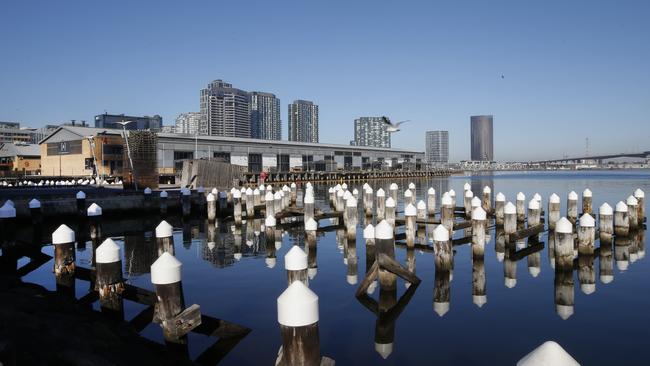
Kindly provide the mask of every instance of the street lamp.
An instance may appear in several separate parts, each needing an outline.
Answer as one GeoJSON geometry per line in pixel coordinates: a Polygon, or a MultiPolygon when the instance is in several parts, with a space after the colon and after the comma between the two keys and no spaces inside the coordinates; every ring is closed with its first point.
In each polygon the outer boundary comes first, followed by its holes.
{"type": "Polygon", "coordinates": [[[135,171],[132,159],[130,152],[130,148],[127,136],[126,135],[126,130],[125,126],[134,121],[122,121],[117,123],[123,126],[123,138],[125,139],[127,148],[127,154],[131,168],[132,179],[134,184],[135,189],[136,191],[138,190],[135,171]]]}

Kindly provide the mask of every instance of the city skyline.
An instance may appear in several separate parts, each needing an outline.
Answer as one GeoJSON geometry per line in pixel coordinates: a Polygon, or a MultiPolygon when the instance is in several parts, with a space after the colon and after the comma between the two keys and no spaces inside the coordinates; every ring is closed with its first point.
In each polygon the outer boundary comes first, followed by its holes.
{"type": "MultiPolygon", "coordinates": [[[[392,146],[425,149],[424,131],[432,129],[449,130],[450,134],[450,161],[469,160],[467,117],[478,114],[492,114],[499,121],[494,142],[496,160],[532,160],[584,154],[588,137],[592,154],[648,150],[650,78],[645,61],[650,55],[645,36],[650,30],[642,15],[650,11],[648,2],[630,1],[625,5],[551,1],[540,4],[436,4],[412,2],[409,11],[386,4],[362,3],[349,4],[341,15],[343,3],[303,4],[287,9],[260,2],[250,14],[225,19],[219,47],[197,58],[195,50],[210,42],[215,32],[205,32],[200,24],[207,24],[217,4],[207,4],[202,11],[178,4],[156,7],[145,4],[130,4],[126,13],[120,4],[34,4],[30,2],[6,4],[0,35],[8,56],[0,60],[2,87],[0,91],[0,120],[17,121],[31,128],[69,119],[88,120],[103,109],[133,115],[159,114],[169,122],[181,113],[196,110],[196,92],[214,77],[221,77],[246,90],[267,90],[284,100],[305,99],[317,101],[320,107],[320,141],[345,144],[353,137],[348,126],[358,115],[386,115],[396,120],[411,119],[393,138],[392,146]],[[268,67],[260,68],[257,56],[241,45],[263,29],[276,41],[253,49],[264,54],[268,67]],[[359,26],[359,19],[393,18],[393,29],[359,26]],[[131,27],[96,28],[96,22],[119,18],[131,27]],[[373,59],[366,55],[381,48],[392,50],[373,59]],[[160,21],[145,26],[138,19],[154,16],[160,21]],[[124,53],[138,59],[156,62],[125,62],[124,53]],[[545,144],[530,146],[531,135],[545,144]],[[482,18],[491,20],[488,26],[467,25],[481,23],[482,18]],[[397,96],[387,91],[388,86],[402,91],[397,96]],[[33,98],[35,89],[48,98],[33,98]],[[275,14],[273,23],[287,26],[271,26],[269,14],[275,14]],[[335,32],[330,31],[333,19],[339,24],[335,32]],[[297,34],[296,25],[310,25],[297,34]],[[250,25],[235,32],[238,24],[250,25]],[[193,21],[178,21],[180,16],[193,21]]],[[[244,4],[227,4],[222,10],[232,14],[243,14],[244,4]]],[[[281,108],[281,121],[288,121],[285,108],[281,108]]]]}

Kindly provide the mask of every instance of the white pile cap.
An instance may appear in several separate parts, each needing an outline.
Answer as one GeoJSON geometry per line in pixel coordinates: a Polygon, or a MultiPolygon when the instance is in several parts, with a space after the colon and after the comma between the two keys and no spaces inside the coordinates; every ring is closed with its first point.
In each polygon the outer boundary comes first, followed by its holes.
{"type": "Polygon", "coordinates": [[[530,266],[532,267],[528,267],[529,273],[532,275],[530,276],[537,278],[541,271],[541,268],[536,266],[530,266]]]}
{"type": "Polygon", "coordinates": [[[535,193],[533,197],[533,199],[534,199],[540,202],[541,204],[542,199],[541,195],[539,193],[535,193]]]}
{"type": "Polygon", "coordinates": [[[487,215],[486,214],[485,210],[481,207],[477,207],[472,211],[471,218],[473,220],[486,220],[487,215]]]}
{"type": "Polygon", "coordinates": [[[417,210],[415,206],[413,204],[409,203],[405,208],[404,212],[405,216],[416,216],[417,214],[417,210]]]}
{"type": "Polygon", "coordinates": [[[582,215],[579,221],[580,226],[583,227],[595,227],[595,219],[589,214],[587,213],[582,215]]]}
{"type": "Polygon", "coordinates": [[[183,187],[185,188],[181,188],[181,193],[183,196],[187,196],[191,195],[191,190],[188,188],[183,187]]]}
{"type": "Polygon", "coordinates": [[[511,202],[507,202],[507,203],[504,208],[504,213],[507,214],[516,214],[516,209],[515,205],[511,202]]]}
{"type": "Polygon", "coordinates": [[[373,225],[370,224],[366,226],[363,231],[363,235],[364,239],[374,239],[375,237],[375,229],[373,225]]]}
{"type": "Polygon", "coordinates": [[[307,255],[298,245],[294,245],[288,252],[285,256],[285,269],[294,271],[297,270],[302,270],[307,269],[308,265],[307,255]]]}
{"type": "Polygon", "coordinates": [[[266,188],[267,191],[272,191],[273,189],[271,185],[267,185],[266,188]]]}
{"type": "Polygon", "coordinates": [[[553,341],[547,341],[532,351],[517,362],[517,366],[543,366],[547,365],[570,366],[579,366],[580,364],[557,343],[553,341]]]}
{"type": "Polygon", "coordinates": [[[393,228],[386,220],[382,220],[375,228],[375,238],[378,239],[391,239],[394,237],[393,234],[393,228]]]}
{"type": "Polygon", "coordinates": [[[411,197],[413,196],[413,192],[409,189],[408,189],[404,191],[404,197],[411,197]]]}
{"type": "Polygon", "coordinates": [[[480,308],[487,303],[487,296],[485,295],[472,295],[473,303],[479,307],[480,308]]]}
{"type": "Polygon", "coordinates": [[[249,195],[253,195],[253,190],[249,187],[248,189],[247,187],[245,194],[251,196],[249,195]]]}
{"type": "Polygon", "coordinates": [[[33,199],[29,201],[28,205],[30,209],[40,208],[41,206],[41,204],[39,200],[37,199],[33,199]]]}
{"type": "Polygon", "coordinates": [[[495,201],[496,199],[496,201],[505,202],[506,199],[504,194],[500,192],[496,195],[495,201]]]}
{"type": "Polygon", "coordinates": [[[64,224],[61,224],[52,234],[52,244],[64,244],[71,243],[75,242],[75,234],[73,230],[64,224]]]}
{"type": "Polygon", "coordinates": [[[613,210],[611,206],[607,203],[603,203],[600,207],[599,210],[599,214],[602,215],[613,215],[613,210]]]}
{"type": "Polygon", "coordinates": [[[151,282],[154,284],[160,285],[177,283],[181,281],[181,271],[182,263],[168,252],[164,252],[151,266],[151,282]]]}
{"type": "Polygon", "coordinates": [[[482,203],[481,204],[481,199],[475,196],[476,197],[473,197],[470,203],[472,208],[480,207],[482,203]]]}
{"type": "Polygon", "coordinates": [[[347,183],[343,183],[341,186],[341,187],[343,190],[347,190],[348,188],[348,187],[347,183]]]}
{"type": "Polygon", "coordinates": [[[571,234],[573,231],[573,226],[569,220],[565,217],[561,217],[556,223],[555,230],[558,233],[571,234]]]}
{"type": "Polygon", "coordinates": [[[586,283],[580,285],[581,291],[587,295],[589,295],[595,292],[596,288],[595,284],[586,284],[586,283]]]}
{"type": "Polygon", "coordinates": [[[466,190],[464,195],[466,198],[470,198],[474,197],[474,195],[472,191],[470,190],[466,190]]]}
{"type": "Polygon", "coordinates": [[[77,192],[76,197],[77,200],[84,199],[86,198],[86,194],[82,191],[78,191],[80,192],[77,192]]]}
{"type": "Polygon", "coordinates": [[[389,189],[392,190],[396,190],[398,189],[398,185],[395,183],[391,183],[389,189]]]}
{"type": "Polygon", "coordinates": [[[531,210],[539,210],[540,208],[540,202],[534,198],[529,201],[528,208],[531,210]]]}
{"type": "Polygon", "coordinates": [[[5,205],[8,205],[14,208],[15,208],[15,205],[13,201],[9,199],[5,201],[5,205]]]}
{"type": "Polygon", "coordinates": [[[634,191],[634,196],[637,198],[644,198],[644,191],[638,188],[634,191]]]}
{"type": "Polygon", "coordinates": [[[208,193],[208,195],[206,197],[206,201],[208,202],[212,202],[216,200],[216,198],[214,194],[212,193],[208,193]]]}
{"type": "Polygon", "coordinates": [[[420,210],[426,210],[426,203],[422,200],[421,200],[417,202],[417,209],[420,210]]]}
{"type": "Polygon", "coordinates": [[[575,191],[571,191],[568,195],[568,199],[571,200],[577,200],[578,198],[578,196],[576,192],[575,191]]]}
{"type": "Polygon", "coordinates": [[[412,182],[410,182],[408,186],[409,189],[415,189],[416,187],[416,185],[412,182]]]}
{"type": "Polygon", "coordinates": [[[483,189],[483,193],[486,194],[492,193],[491,192],[491,188],[489,186],[485,186],[483,189]]]}
{"type": "Polygon", "coordinates": [[[316,231],[318,226],[318,223],[312,218],[311,218],[306,222],[305,223],[305,230],[314,231],[316,231]]]}
{"type": "Polygon", "coordinates": [[[96,203],[92,203],[87,209],[87,216],[90,217],[97,216],[101,216],[102,214],[102,208],[98,205],[96,203]]]}
{"type": "Polygon", "coordinates": [[[173,228],[167,221],[163,220],[162,220],[159,225],[155,228],[155,234],[157,238],[161,238],[170,237],[173,235],[173,228]]]}
{"type": "Polygon", "coordinates": [[[623,201],[619,201],[616,205],[615,210],[617,212],[626,212],[628,211],[628,207],[627,206],[623,201]]]}
{"type": "Polygon", "coordinates": [[[148,195],[152,193],[152,192],[151,188],[147,187],[146,187],[143,192],[146,195],[148,195]]]}
{"type": "Polygon", "coordinates": [[[465,182],[463,188],[466,191],[471,190],[471,186],[469,182],[465,182]]]}
{"type": "Polygon", "coordinates": [[[452,198],[450,194],[446,192],[447,193],[444,193],[441,200],[441,204],[444,206],[448,206],[453,205],[453,203],[452,198]]]}
{"type": "Polygon", "coordinates": [[[434,300],[433,307],[434,311],[439,317],[443,317],[450,309],[450,303],[448,302],[435,302],[434,300]]]}
{"type": "Polygon", "coordinates": [[[265,199],[267,201],[272,201],[274,199],[274,195],[271,190],[266,190],[265,199]]]}
{"type": "Polygon", "coordinates": [[[386,200],[385,204],[385,207],[395,207],[395,202],[392,197],[390,197],[386,200]]]}
{"type": "Polygon", "coordinates": [[[450,188],[449,194],[450,196],[455,197],[456,195],[456,194],[455,190],[451,189],[450,188]]]}
{"type": "Polygon", "coordinates": [[[354,196],[358,196],[359,193],[357,188],[354,188],[352,192],[352,193],[354,196]]]}
{"type": "Polygon", "coordinates": [[[549,198],[549,203],[560,203],[560,197],[555,193],[553,193],[549,198]]]}
{"type": "Polygon", "coordinates": [[[353,197],[355,196],[351,196],[347,199],[346,203],[346,207],[357,207],[357,200],[353,197]]]}
{"type": "Polygon", "coordinates": [[[523,192],[519,192],[516,196],[516,200],[519,201],[525,201],[526,197],[524,193],[523,192]]]}
{"type": "Polygon", "coordinates": [[[211,191],[212,194],[216,196],[218,196],[219,190],[218,192],[217,188],[213,188],[211,191]]]}
{"type": "Polygon", "coordinates": [[[319,319],[318,296],[312,291],[301,281],[294,281],[277,299],[278,322],[282,325],[292,327],[301,327],[316,323],[319,319]]]}
{"type": "Polygon", "coordinates": [[[436,192],[434,188],[432,187],[430,187],[427,192],[429,196],[430,195],[435,195],[436,192]]]}
{"type": "Polygon", "coordinates": [[[296,188],[297,187],[295,182],[293,182],[290,184],[290,188],[296,188]]]}
{"type": "Polygon", "coordinates": [[[636,206],[638,205],[638,201],[637,200],[634,196],[630,195],[627,199],[627,205],[630,206],[636,206]]]}
{"type": "Polygon", "coordinates": [[[241,198],[242,194],[240,190],[236,190],[236,188],[232,193],[232,197],[235,198],[241,198]]]}
{"type": "Polygon", "coordinates": [[[372,187],[369,187],[365,189],[365,193],[370,195],[374,194],[372,193],[374,192],[372,187]]]}
{"type": "Polygon", "coordinates": [[[268,268],[271,269],[275,267],[277,260],[276,258],[271,258],[267,257],[266,259],[265,257],[265,262],[268,268]]]}
{"type": "Polygon", "coordinates": [[[379,188],[376,193],[376,197],[385,197],[385,191],[381,188],[379,188]]]}
{"type": "Polygon", "coordinates": [[[352,193],[350,191],[346,190],[345,190],[343,195],[343,199],[346,201],[352,197],[352,193]]]}
{"type": "Polygon", "coordinates": [[[434,230],[433,235],[434,241],[443,242],[445,242],[449,240],[449,230],[443,225],[438,225],[434,230]]]}
{"type": "Polygon", "coordinates": [[[96,263],[114,263],[120,261],[120,248],[111,238],[107,238],[101,245],[97,247],[95,257],[96,255],[96,263]]]}
{"type": "Polygon", "coordinates": [[[586,188],[583,192],[583,197],[592,197],[592,191],[588,188],[586,188]]]}
{"type": "Polygon", "coordinates": [[[339,189],[338,191],[337,189],[336,196],[339,197],[343,197],[345,193],[345,191],[341,189],[339,189]]]}

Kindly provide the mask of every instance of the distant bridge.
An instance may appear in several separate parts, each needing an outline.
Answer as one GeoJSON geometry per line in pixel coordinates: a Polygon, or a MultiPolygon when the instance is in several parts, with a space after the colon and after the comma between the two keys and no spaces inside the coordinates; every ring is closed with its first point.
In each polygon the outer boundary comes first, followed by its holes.
{"type": "Polygon", "coordinates": [[[586,160],[597,161],[619,158],[641,158],[646,159],[650,158],[650,151],[643,151],[645,152],[633,153],[624,153],[605,155],[600,155],[580,157],[567,157],[559,159],[545,160],[530,162],[533,164],[562,163],[577,162],[586,160]]]}

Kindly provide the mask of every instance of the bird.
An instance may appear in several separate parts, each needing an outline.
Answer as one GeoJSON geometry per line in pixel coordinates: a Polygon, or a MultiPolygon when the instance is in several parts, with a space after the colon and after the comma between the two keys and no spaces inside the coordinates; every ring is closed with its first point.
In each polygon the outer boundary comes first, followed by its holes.
{"type": "Polygon", "coordinates": [[[502,79],[504,79],[504,75],[502,73],[501,78],[502,79]]]}
{"type": "Polygon", "coordinates": [[[388,125],[387,131],[390,133],[396,132],[400,131],[400,130],[399,126],[404,123],[409,121],[411,120],[407,120],[396,122],[397,123],[392,123],[388,117],[384,116],[382,116],[382,121],[388,125]]]}

